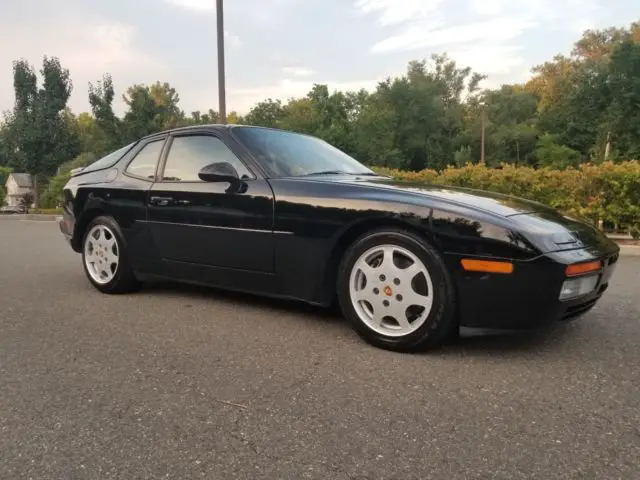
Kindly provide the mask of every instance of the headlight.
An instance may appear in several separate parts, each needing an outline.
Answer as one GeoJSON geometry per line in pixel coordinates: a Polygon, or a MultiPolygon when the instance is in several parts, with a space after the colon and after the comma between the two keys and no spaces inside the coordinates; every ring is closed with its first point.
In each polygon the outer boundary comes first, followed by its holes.
{"type": "Polygon", "coordinates": [[[599,275],[590,275],[566,280],[562,286],[559,299],[563,301],[579,297],[592,292],[595,288],[598,282],[599,275]]]}

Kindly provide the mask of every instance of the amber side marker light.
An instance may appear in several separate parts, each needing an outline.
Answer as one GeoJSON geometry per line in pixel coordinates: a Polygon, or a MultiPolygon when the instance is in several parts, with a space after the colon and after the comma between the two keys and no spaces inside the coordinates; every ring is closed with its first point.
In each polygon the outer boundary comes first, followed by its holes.
{"type": "Polygon", "coordinates": [[[599,271],[602,267],[601,261],[592,261],[592,262],[573,264],[567,266],[565,272],[566,276],[570,277],[584,274],[599,271]]]}
{"type": "Polygon", "coordinates": [[[514,268],[513,264],[509,262],[467,259],[462,259],[461,264],[466,271],[481,272],[490,273],[511,274],[514,268]]]}

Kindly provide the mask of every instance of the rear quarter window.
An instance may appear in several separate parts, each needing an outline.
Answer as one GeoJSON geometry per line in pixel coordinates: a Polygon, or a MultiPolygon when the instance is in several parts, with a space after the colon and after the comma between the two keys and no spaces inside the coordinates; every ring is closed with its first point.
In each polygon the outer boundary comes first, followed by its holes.
{"type": "Polygon", "coordinates": [[[87,172],[99,170],[111,167],[121,159],[137,142],[133,142],[128,145],[117,150],[97,160],[85,168],[82,173],[87,172]]]}

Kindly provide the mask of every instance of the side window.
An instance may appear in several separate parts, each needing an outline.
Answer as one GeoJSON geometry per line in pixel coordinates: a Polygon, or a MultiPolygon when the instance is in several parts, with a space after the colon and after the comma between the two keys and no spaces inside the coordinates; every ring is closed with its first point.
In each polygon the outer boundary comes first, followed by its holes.
{"type": "Polygon", "coordinates": [[[227,146],[217,137],[203,135],[194,135],[174,138],[167,158],[162,180],[168,181],[199,182],[198,172],[206,165],[219,162],[229,162],[236,170],[240,178],[247,179],[253,178],[252,174],[227,146]]]}
{"type": "Polygon", "coordinates": [[[156,166],[160,156],[164,142],[164,139],[151,142],[144,146],[138,153],[126,169],[126,172],[132,175],[153,180],[155,177],[156,166]]]}

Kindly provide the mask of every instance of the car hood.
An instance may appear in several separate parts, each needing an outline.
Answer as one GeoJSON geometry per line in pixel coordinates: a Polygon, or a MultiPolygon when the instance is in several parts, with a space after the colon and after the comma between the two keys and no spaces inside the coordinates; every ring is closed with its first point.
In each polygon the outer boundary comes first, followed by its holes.
{"type": "Polygon", "coordinates": [[[503,217],[507,217],[527,213],[540,213],[551,214],[556,212],[553,208],[536,202],[520,198],[487,191],[477,190],[459,187],[432,185],[421,183],[399,181],[383,178],[371,178],[363,182],[373,186],[419,194],[444,201],[451,204],[461,205],[503,217]]]}
{"type": "Polygon", "coordinates": [[[442,186],[392,180],[385,177],[360,177],[360,179],[345,180],[359,182],[381,188],[421,195],[429,198],[438,199],[446,203],[460,206],[506,218],[513,227],[543,252],[589,248],[601,252],[614,252],[618,250],[617,245],[596,228],[586,222],[568,217],[553,208],[543,204],[517,197],[496,193],[459,187],[442,186]]]}

